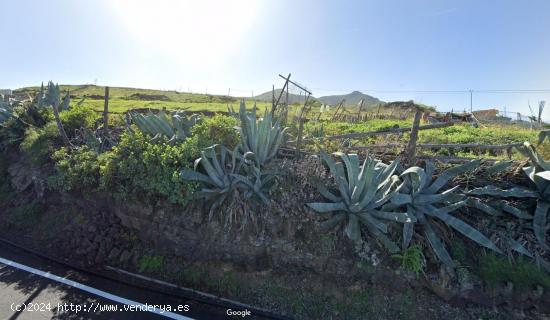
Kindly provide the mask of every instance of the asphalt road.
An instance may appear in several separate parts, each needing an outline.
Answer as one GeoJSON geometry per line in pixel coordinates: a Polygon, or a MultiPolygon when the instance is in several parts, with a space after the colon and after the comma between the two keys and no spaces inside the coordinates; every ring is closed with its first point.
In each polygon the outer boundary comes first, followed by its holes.
{"type": "MultiPolygon", "coordinates": [[[[0,319],[161,319],[243,319],[243,316],[227,316],[227,308],[209,305],[192,300],[186,300],[173,296],[145,290],[69,269],[64,266],[35,256],[0,243],[0,319]]],[[[248,316],[244,318],[253,320],[254,316],[248,316]]]]}

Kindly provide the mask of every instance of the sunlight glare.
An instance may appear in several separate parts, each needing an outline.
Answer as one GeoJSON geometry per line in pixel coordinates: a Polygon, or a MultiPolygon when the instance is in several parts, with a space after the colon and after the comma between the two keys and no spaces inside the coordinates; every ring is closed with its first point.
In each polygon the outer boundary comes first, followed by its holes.
{"type": "Polygon", "coordinates": [[[238,49],[240,43],[245,40],[246,33],[251,27],[258,11],[258,1],[248,0],[217,1],[213,0],[198,1],[185,0],[112,0],[107,2],[115,11],[119,20],[141,44],[147,46],[147,50],[157,51],[166,57],[183,66],[191,66],[199,64],[218,64],[222,63],[226,54],[238,49]]]}

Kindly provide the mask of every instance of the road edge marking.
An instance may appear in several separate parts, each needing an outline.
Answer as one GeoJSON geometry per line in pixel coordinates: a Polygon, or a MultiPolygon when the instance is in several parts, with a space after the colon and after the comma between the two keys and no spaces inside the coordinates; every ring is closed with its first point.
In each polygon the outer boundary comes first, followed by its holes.
{"type": "Polygon", "coordinates": [[[55,275],[51,273],[47,272],[24,265],[11,260],[0,257],[0,263],[49,279],[69,286],[115,302],[127,305],[133,305],[142,307],[147,311],[161,316],[179,320],[193,320],[195,319],[167,311],[162,311],[155,309],[150,311],[145,304],[125,298],[88,286],[84,284],[55,275]]]}

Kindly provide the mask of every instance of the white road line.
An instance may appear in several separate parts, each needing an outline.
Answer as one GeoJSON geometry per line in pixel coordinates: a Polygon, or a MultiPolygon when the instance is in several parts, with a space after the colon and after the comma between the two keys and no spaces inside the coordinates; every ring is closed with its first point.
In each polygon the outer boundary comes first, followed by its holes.
{"type": "Polygon", "coordinates": [[[77,282],[72,280],[66,279],[56,275],[46,272],[0,257],[0,263],[22,270],[26,271],[45,278],[70,286],[104,298],[116,302],[127,305],[137,306],[138,310],[142,310],[157,314],[164,317],[181,320],[193,320],[193,319],[185,316],[170,312],[161,310],[156,308],[152,310],[149,310],[150,305],[146,306],[145,304],[124,298],[77,282]]]}

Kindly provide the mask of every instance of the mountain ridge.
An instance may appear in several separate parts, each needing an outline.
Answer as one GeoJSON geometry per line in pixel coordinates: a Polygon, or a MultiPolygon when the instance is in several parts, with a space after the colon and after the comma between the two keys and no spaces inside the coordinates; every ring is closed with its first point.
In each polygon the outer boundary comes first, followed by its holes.
{"type": "MultiPolygon", "coordinates": [[[[364,107],[381,104],[384,104],[385,102],[377,98],[363,93],[359,91],[353,91],[349,93],[341,95],[333,95],[323,96],[318,98],[314,97],[309,98],[315,100],[323,104],[331,105],[335,105],[339,103],[345,98],[344,106],[357,106],[362,99],[364,100],[363,105],[364,107]]],[[[253,97],[254,100],[269,102],[272,100],[273,91],[268,91],[253,97]]],[[[300,95],[289,93],[289,104],[298,103],[303,103],[305,99],[305,95],[300,95]]],[[[278,97],[282,89],[275,89],[275,100],[278,97]]],[[[282,100],[285,101],[286,97],[286,93],[283,93],[282,100]]]]}

